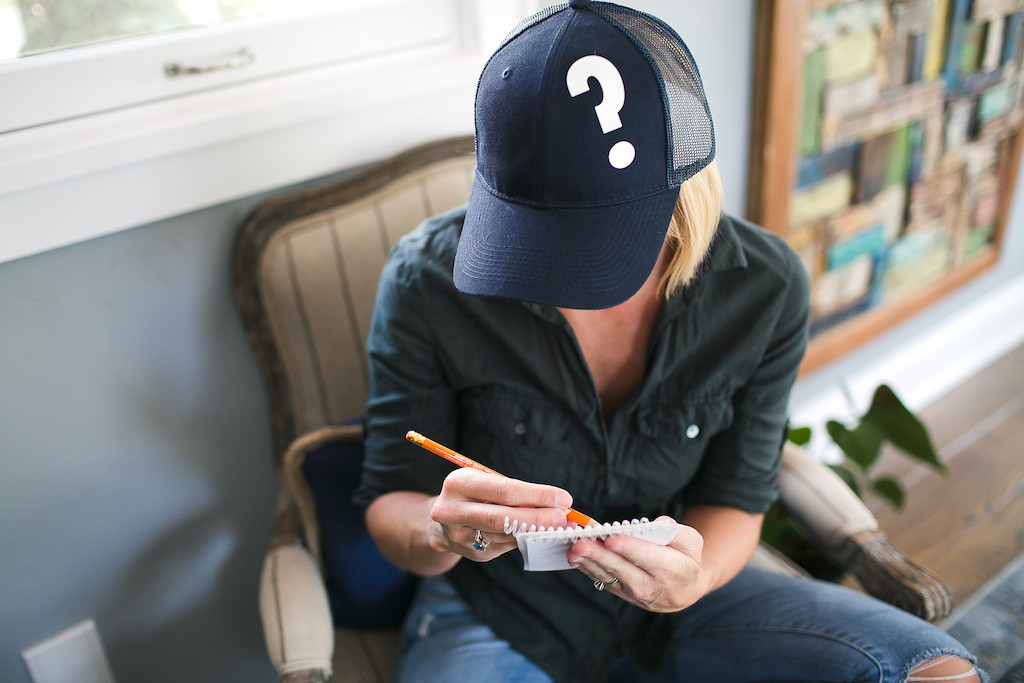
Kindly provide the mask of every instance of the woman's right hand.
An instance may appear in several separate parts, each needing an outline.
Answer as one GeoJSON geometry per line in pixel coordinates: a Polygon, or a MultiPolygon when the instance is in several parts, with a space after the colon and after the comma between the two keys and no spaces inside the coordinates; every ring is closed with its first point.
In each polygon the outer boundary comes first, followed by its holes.
{"type": "Polygon", "coordinates": [[[432,545],[439,550],[445,550],[479,562],[489,561],[517,547],[514,536],[505,533],[506,520],[539,527],[564,526],[568,524],[566,513],[572,504],[572,496],[567,492],[554,486],[532,483],[466,468],[460,468],[450,473],[444,481],[441,492],[435,499],[430,512],[431,519],[436,523],[432,545]],[[477,550],[473,546],[478,530],[487,544],[486,550],[477,550]]]}

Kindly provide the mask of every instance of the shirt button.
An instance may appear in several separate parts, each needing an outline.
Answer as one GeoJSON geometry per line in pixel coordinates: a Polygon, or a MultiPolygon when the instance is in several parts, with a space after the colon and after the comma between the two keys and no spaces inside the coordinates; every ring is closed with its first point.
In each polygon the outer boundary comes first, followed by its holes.
{"type": "Polygon", "coordinates": [[[519,422],[514,425],[514,433],[518,436],[524,436],[527,432],[527,427],[524,422],[519,422]]]}
{"type": "Polygon", "coordinates": [[[700,430],[699,426],[695,424],[690,424],[692,425],[688,426],[685,433],[687,438],[692,439],[696,438],[699,434],[700,430]]]}

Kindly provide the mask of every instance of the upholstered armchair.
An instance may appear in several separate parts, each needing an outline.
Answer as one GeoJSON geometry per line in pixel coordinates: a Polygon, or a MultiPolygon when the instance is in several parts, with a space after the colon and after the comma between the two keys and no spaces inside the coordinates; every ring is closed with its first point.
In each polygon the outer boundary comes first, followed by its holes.
{"type": "MultiPolygon", "coordinates": [[[[397,627],[416,580],[391,567],[376,552],[347,496],[357,481],[368,370],[365,346],[378,278],[387,253],[399,238],[429,216],[468,201],[474,166],[473,139],[462,137],[425,145],[354,173],[327,186],[273,199],[256,208],[241,227],[235,245],[233,271],[238,307],[266,382],[278,480],[271,541],[264,563],[259,601],[269,655],[283,682],[391,680],[397,655],[397,627]]],[[[893,549],[870,512],[832,471],[796,447],[786,446],[781,477],[781,503],[814,542],[858,580],[867,592],[927,619],[939,620],[952,610],[947,584],[893,549]]],[[[752,562],[775,571],[801,573],[800,569],[772,549],[760,547],[752,562]]]]}

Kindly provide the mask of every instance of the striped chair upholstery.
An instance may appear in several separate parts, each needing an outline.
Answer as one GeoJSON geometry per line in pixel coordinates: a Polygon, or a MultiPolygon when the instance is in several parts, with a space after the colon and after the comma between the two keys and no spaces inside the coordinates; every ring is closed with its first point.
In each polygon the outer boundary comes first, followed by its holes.
{"type": "Polygon", "coordinates": [[[379,276],[386,256],[398,239],[426,218],[468,202],[475,162],[472,138],[464,137],[424,146],[357,173],[330,186],[268,202],[251,216],[239,234],[235,268],[237,294],[251,339],[267,376],[274,424],[276,451],[279,458],[293,439],[322,426],[341,423],[361,416],[365,407],[368,374],[365,346],[379,276]]]}

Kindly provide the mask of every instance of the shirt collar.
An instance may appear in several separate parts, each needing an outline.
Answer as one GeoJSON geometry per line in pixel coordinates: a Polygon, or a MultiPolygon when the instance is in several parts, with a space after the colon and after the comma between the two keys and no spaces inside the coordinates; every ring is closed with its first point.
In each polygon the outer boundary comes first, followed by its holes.
{"type": "Polygon", "coordinates": [[[701,270],[720,271],[747,267],[747,262],[741,242],[734,225],[734,219],[723,214],[716,228],[716,233],[703,266],[701,270]]]}
{"type": "Polygon", "coordinates": [[[707,275],[711,273],[736,269],[743,269],[747,267],[747,261],[742,244],[731,217],[723,214],[718,223],[712,243],[704,260],[699,267],[692,280],[680,293],[667,301],[663,309],[663,319],[672,319],[698,298],[706,283],[707,275]]]}

